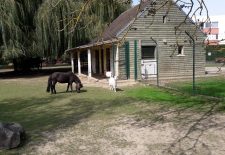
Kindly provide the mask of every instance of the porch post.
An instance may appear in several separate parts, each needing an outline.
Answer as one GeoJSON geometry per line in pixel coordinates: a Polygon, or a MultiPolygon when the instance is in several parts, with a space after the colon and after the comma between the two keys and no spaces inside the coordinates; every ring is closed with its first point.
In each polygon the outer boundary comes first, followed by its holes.
{"type": "Polygon", "coordinates": [[[80,55],[80,51],[77,52],[78,64],[78,75],[81,75],[81,68],[80,55]]]}
{"type": "Polygon", "coordinates": [[[114,74],[112,75],[116,74],[114,72],[114,44],[110,49],[110,71],[114,74]]]}
{"type": "Polygon", "coordinates": [[[119,76],[119,45],[118,43],[116,49],[115,62],[115,76],[119,76]]]}
{"type": "Polygon", "coordinates": [[[91,57],[92,67],[92,71],[95,75],[96,73],[96,51],[94,51],[96,50],[92,51],[91,57]]]}
{"type": "Polygon", "coordinates": [[[74,53],[71,53],[71,65],[72,71],[74,74],[74,53]]]}
{"type": "Polygon", "coordinates": [[[88,77],[92,77],[91,63],[91,51],[89,47],[88,52],[88,77]]]}
{"type": "Polygon", "coordinates": [[[99,48],[99,73],[102,74],[102,61],[101,56],[102,58],[101,53],[101,48],[99,48]]]}
{"type": "Polygon", "coordinates": [[[104,76],[106,74],[107,68],[107,63],[106,62],[107,60],[106,55],[107,57],[106,48],[104,46],[104,57],[103,61],[104,67],[104,76]]]}

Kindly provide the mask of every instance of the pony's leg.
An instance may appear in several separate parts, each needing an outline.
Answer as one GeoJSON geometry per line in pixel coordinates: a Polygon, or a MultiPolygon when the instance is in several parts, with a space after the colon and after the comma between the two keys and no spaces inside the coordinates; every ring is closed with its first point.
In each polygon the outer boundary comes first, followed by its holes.
{"type": "Polygon", "coordinates": [[[116,92],[116,87],[114,87],[114,92],[116,92]]]}
{"type": "Polygon", "coordinates": [[[70,84],[68,83],[66,92],[68,92],[70,84]]]}
{"type": "Polygon", "coordinates": [[[53,85],[51,81],[51,87],[50,85],[51,93],[52,95],[54,92],[53,85]]]}
{"type": "Polygon", "coordinates": [[[72,81],[70,84],[71,92],[73,92],[73,90],[72,83],[73,85],[72,81]]]}
{"type": "Polygon", "coordinates": [[[55,86],[57,82],[55,81],[54,80],[52,86],[53,84],[53,93],[56,94],[56,91],[55,86]]]}

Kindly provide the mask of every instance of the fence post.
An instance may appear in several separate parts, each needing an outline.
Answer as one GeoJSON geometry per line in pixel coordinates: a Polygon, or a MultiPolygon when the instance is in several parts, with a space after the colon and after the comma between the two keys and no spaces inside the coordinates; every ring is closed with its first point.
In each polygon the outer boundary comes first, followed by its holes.
{"type": "Polygon", "coordinates": [[[196,94],[196,90],[195,77],[195,42],[194,38],[190,35],[190,32],[189,34],[186,30],[185,32],[189,37],[192,41],[193,45],[193,81],[192,92],[194,96],[196,94]]]}

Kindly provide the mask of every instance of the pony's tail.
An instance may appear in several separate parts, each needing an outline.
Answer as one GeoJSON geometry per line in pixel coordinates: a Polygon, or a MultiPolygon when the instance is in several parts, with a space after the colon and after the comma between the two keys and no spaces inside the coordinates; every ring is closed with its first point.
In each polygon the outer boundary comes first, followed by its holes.
{"type": "Polygon", "coordinates": [[[49,76],[48,81],[47,90],[45,91],[50,92],[50,90],[52,83],[51,76],[49,76]]]}

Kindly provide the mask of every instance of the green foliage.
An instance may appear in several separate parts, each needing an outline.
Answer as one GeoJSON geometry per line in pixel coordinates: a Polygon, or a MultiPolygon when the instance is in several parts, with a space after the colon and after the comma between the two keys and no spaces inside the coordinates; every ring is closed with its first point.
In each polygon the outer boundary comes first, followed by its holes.
{"type": "Polygon", "coordinates": [[[91,0],[86,7],[82,9],[84,5],[87,1],[81,0],[76,1],[72,0],[15,0],[0,0],[0,33],[1,37],[0,42],[0,56],[6,59],[6,58],[13,59],[21,56],[35,57],[33,56],[57,57],[61,57],[65,50],[85,43],[100,35],[105,26],[118,16],[119,14],[127,9],[129,5],[122,3],[118,0],[91,0]]]}
{"type": "Polygon", "coordinates": [[[2,40],[1,45],[0,43],[1,49],[1,53],[3,58],[16,58],[22,55],[29,56],[37,55],[38,54],[36,50],[37,44],[36,46],[34,31],[35,31],[35,27],[33,23],[33,17],[41,1],[39,0],[35,1],[31,0],[24,0],[26,1],[18,0],[17,1],[11,0],[4,0],[0,1],[0,17],[1,21],[0,28],[0,32],[2,40]]]}
{"type": "Polygon", "coordinates": [[[217,57],[218,58],[222,58],[225,57],[225,45],[213,45],[215,46],[209,45],[211,46],[207,46],[206,49],[206,60],[209,61],[215,61],[217,57]],[[207,54],[210,53],[211,53],[211,55],[207,54]]]}

